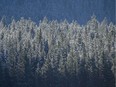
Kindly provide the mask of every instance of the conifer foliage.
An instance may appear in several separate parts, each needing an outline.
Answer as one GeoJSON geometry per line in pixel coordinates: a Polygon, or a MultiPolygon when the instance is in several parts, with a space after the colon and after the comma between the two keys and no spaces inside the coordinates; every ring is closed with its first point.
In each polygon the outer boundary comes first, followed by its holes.
{"type": "Polygon", "coordinates": [[[91,21],[88,21],[86,25],[79,25],[75,20],[70,23],[66,20],[59,22],[56,20],[50,21],[45,17],[42,22],[41,20],[38,25],[30,19],[26,19],[22,18],[18,21],[17,22],[14,18],[12,21],[9,25],[5,24],[4,20],[3,18],[0,22],[0,87],[115,87],[116,69],[116,55],[115,57],[116,51],[116,25],[112,24],[113,23],[108,24],[105,18],[102,22],[97,21],[95,17],[93,15],[90,20],[91,21]]]}

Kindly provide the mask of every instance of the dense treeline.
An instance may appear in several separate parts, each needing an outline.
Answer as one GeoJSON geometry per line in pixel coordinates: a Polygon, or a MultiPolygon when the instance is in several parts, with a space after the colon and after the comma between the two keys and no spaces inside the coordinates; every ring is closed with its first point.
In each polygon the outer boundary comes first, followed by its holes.
{"type": "Polygon", "coordinates": [[[116,66],[115,60],[116,62],[116,55],[115,57],[116,51],[116,25],[111,24],[113,23],[108,24],[105,18],[101,23],[97,21],[95,17],[93,16],[87,24],[83,26],[84,25],[79,25],[75,20],[70,23],[66,20],[59,22],[57,20],[49,21],[45,17],[42,22],[41,20],[38,25],[35,23],[30,19],[26,19],[22,18],[18,21],[12,20],[12,22],[8,25],[6,25],[4,20],[3,18],[0,22],[0,87],[115,87],[115,81],[116,73],[115,75],[116,69],[115,70],[116,66]]]}

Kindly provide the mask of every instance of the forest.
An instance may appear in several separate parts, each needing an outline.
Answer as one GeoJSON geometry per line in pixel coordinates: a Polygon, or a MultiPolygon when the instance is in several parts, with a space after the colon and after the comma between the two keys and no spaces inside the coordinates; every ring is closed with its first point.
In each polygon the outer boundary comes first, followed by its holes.
{"type": "Polygon", "coordinates": [[[101,22],[98,21],[95,16],[92,16],[90,20],[84,25],[80,25],[77,21],[68,22],[67,20],[63,20],[59,21],[55,20],[49,20],[45,17],[43,20],[39,20],[38,24],[33,21],[29,18],[30,19],[26,19],[22,17],[17,21],[13,18],[10,24],[6,24],[4,19],[3,17],[0,21],[0,87],[115,87],[116,85],[116,80],[115,82],[116,74],[116,55],[115,57],[116,51],[116,25],[112,23],[108,23],[106,18],[101,22]]]}

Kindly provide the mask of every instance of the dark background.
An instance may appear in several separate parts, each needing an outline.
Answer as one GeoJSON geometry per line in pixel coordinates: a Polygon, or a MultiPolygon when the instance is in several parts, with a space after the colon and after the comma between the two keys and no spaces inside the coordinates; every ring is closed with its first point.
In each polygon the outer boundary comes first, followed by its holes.
{"type": "Polygon", "coordinates": [[[5,15],[8,22],[10,20],[12,16],[16,19],[20,19],[20,17],[24,17],[26,18],[31,17],[32,20],[36,22],[37,22],[41,19],[46,16],[47,18],[51,20],[53,19],[62,20],[66,19],[71,22],[72,20],[76,20],[81,24],[85,24],[90,18],[94,13],[99,21],[100,21],[104,19],[104,17],[108,17],[107,18],[110,23],[111,20],[114,24],[115,22],[115,4],[115,0],[0,0],[0,20],[5,15]]]}

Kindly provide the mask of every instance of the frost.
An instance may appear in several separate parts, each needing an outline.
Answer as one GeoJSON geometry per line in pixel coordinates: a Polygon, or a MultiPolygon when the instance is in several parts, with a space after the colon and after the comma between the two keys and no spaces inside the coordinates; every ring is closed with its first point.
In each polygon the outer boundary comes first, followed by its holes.
{"type": "MultiPolygon", "coordinates": [[[[26,83],[26,84],[30,84],[31,82],[36,80],[36,82],[43,81],[48,82],[48,84],[52,84],[49,82],[54,80],[54,78],[58,80],[60,85],[61,79],[65,79],[64,83],[70,81],[71,85],[68,83],[66,83],[70,85],[69,87],[75,87],[74,83],[75,84],[79,85],[83,84],[83,80],[87,82],[88,86],[85,87],[93,87],[95,83],[97,85],[96,87],[109,87],[114,87],[114,75],[116,79],[116,68],[115,70],[116,64],[115,65],[116,57],[116,25],[111,24],[113,23],[108,24],[105,18],[101,23],[97,20],[95,16],[93,16],[87,24],[82,26],[80,25],[75,21],[74,20],[71,24],[66,20],[59,22],[56,20],[50,21],[45,17],[42,22],[41,20],[38,25],[30,19],[26,19],[22,18],[18,21],[14,20],[13,18],[12,22],[8,26],[4,24],[3,19],[0,22],[0,69],[2,73],[0,73],[0,76],[5,75],[4,71],[5,72],[9,75],[9,79],[14,77],[17,81],[16,85],[17,87],[20,83],[23,87],[25,87],[25,84],[19,82],[22,81],[26,83]],[[105,85],[103,86],[98,86],[101,82],[105,85]],[[76,81],[77,79],[77,83],[72,81],[76,81]],[[7,69],[7,71],[4,70],[7,69]],[[22,80],[25,79],[27,80],[22,80]],[[102,82],[105,81],[107,82],[102,82]],[[105,84],[108,83],[110,84],[105,84]]],[[[57,86],[58,87],[66,87],[61,84],[63,86],[57,86]]],[[[56,83],[58,83],[54,81],[52,85],[56,83]]],[[[4,79],[4,77],[0,77],[2,79],[0,80],[4,79]]],[[[39,84],[43,85],[42,83],[39,84]]],[[[51,86],[54,87],[57,87],[55,86],[51,86]]],[[[46,87],[52,87],[48,86],[46,87]]]]}

